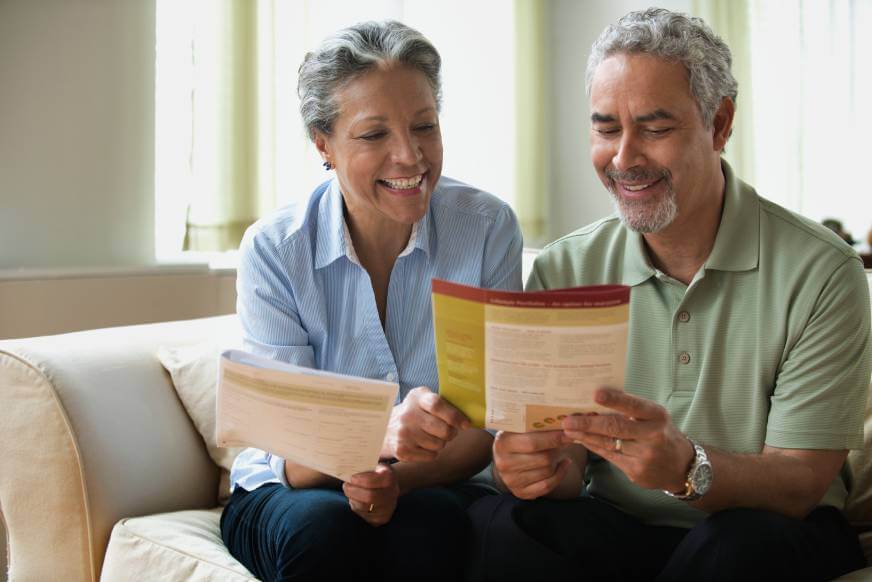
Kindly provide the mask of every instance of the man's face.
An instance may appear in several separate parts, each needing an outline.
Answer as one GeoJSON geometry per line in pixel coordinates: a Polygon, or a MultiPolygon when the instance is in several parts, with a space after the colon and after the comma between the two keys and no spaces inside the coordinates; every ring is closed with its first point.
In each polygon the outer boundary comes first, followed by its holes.
{"type": "Polygon", "coordinates": [[[676,223],[688,224],[706,204],[716,204],[720,192],[716,188],[715,172],[720,173],[719,158],[723,143],[715,143],[715,130],[706,128],[689,87],[687,72],[682,64],[647,55],[619,53],[606,59],[596,68],[591,87],[591,154],[593,164],[602,182],[611,193],[622,219],[629,228],[644,233],[661,232],[676,223]]]}

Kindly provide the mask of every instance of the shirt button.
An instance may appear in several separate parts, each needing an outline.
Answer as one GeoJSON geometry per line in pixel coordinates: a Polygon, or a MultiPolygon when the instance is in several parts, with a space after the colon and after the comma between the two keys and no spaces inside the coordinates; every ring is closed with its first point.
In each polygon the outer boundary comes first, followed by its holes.
{"type": "Polygon", "coordinates": [[[396,377],[394,373],[391,372],[386,375],[385,378],[386,381],[391,382],[395,381],[396,377]]]}
{"type": "Polygon", "coordinates": [[[683,364],[687,364],[690,362],[691,358],[689,353],[687,352],[681,352],[679,356],[679,361],[683,364]]]}
{"type": "Polygon", "coordinates": [[[681,311],[678,315],[678,320],[683,323],[689,322],[690,318],[690,314],[686,311],[681,311]]]}

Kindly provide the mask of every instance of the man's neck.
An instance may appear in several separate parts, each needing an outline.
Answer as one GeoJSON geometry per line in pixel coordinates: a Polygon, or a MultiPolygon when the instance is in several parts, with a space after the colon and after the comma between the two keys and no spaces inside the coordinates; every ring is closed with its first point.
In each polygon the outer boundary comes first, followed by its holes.
{"type": "Polygon", "coordinates": [[[713,192],[719,192],[706,197],[707,202],[698,205],[696,211],[685,215],[679,215],[674,222],[660,232],[643,234],[651,262],[658,269],[673,278],[686,284],[690,283],[695,275],[711,254],[719,227],[724,201],[725,182],[722,175],[713,188],[713,192]]]}

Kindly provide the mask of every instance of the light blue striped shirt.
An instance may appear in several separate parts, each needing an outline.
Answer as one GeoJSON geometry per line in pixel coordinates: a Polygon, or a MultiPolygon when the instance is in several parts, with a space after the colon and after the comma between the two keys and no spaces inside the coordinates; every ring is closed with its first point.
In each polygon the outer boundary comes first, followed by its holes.
{"type": "MultiPolygon", "coordinates": [[[[415,387],[424,386],[439,391],[432,325],[431,278],[439,278],[488,288],[521,290],[522,235],[511,207],[493,196],[444,176],[434,190],[427,213],[415,224],[407,247],[396,261],[389,281],[386,323],[382,328],[369,275],[357,260],[343,216],[343,202],[336,179],[317,187],[303,216],[299,217],[288,207],[262,219],[248,229],[242,243],[237,282],[237,309],[243,328],[246,351],[289,363],[358,376],[399,382],[398,403],[415,387]]],[[[231,472],[232,489],[238,485],[250,491],[265,483],[286,483],[283,458],[250,447],[237,456],[231,472]]]]}

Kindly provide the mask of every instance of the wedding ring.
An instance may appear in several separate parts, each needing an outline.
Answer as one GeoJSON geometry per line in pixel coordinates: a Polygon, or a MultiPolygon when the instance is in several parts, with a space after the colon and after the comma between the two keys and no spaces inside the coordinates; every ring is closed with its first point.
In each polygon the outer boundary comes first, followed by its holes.
{"type": "Polygon", "coordinates": [[[620,454],[622,450],[622,446],[623,442],[621,438],[615,438],[614,443],[614,451],[620,454]]]}
{"type": "Polygon", "coordinates": [[[369,504],[368,513],[372,513],[374,509],[374,503],[369,504]]]}

